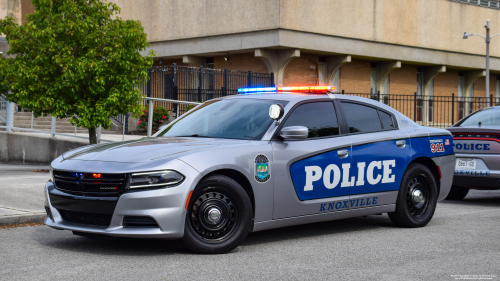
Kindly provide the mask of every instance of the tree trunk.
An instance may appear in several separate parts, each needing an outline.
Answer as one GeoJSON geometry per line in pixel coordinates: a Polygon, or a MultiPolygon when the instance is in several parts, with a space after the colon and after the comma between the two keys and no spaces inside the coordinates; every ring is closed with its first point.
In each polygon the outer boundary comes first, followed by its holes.
{"type": "Polygon", "coordinates": [[[93,128],[89,128],[89,140],[90,144],[97,144],[97,140],[96,129],[94,126],[93,128]]]}

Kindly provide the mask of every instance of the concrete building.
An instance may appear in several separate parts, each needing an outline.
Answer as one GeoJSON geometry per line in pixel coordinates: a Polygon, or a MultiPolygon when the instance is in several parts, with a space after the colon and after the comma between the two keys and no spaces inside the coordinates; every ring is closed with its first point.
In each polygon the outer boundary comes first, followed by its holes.
{"type": "MultiPolygon", "coordinates": [[[[421,97],[438,96],[485,97],[485,44],[483,39],[477,36],[463,41],[464,31],[485,34],[484,25],[487,19],[491,19],[491,34],[500,33],[500,2],[485,0],[139,0],[110,0],[121,6],[121,18],[140,20],[145,29],[152,48],[156,51],[155,65],[176,64],[256,72],[274,72],[276,85],[332,85],[347,93],[378,93],[385,95],[412,95],[416,92],[421,97]]],[[[491,45],[491,58],[490,93],[500,99],[500,42],[500,38],[495,38],[491,45]]],[[[12,6],[10,13],[20,16],[20,22],[29,10],[27,0],[0,0],[0,7],[12,6]]],[[[421,118],[424,123],[433,121],[427,110],[421,118]]]]}

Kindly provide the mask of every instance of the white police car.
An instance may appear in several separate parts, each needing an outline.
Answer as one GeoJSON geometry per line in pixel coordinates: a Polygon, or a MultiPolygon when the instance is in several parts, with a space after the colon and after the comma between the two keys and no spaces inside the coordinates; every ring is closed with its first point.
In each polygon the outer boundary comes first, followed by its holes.
{"type": "Polygon", "coordinates": [[[467,116],[448,129],[453,134],[454,144],[454,148],[457,154],[455,173],[453,184],[449,194],[446,199],[451,200],[461,200],[467,195],[470,189],[489,190],[496,190],[500,189],[500,106],[481,109],[467,116]]]}
{"type": "Polygon", "coordinates": [[[71,230],[78,235],[101,234],[113,236],[180,239],[191,250],[202,253],[222,253],[232,250],[242,242],[249,232],[294,225],[352,217],[386,213],[397,226],[423,227],[431,220],[438,202],[447,196],[452,183],[455,161],[451,134],[445,130],[421,127],[394,109],[373,100],[329,93],[330,87],[284,87],[274,88],[240,89],[240,95],[211,100],[193,109],[152,137],[140,140],[78,148],[52,161],[53,181],[46,184],[46,209],[49,216],[45,223],[53,228],[71,230]]]}

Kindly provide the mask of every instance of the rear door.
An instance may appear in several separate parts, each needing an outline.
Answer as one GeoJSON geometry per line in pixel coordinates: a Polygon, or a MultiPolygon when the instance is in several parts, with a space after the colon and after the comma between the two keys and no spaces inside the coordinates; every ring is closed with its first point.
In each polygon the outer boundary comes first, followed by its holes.
{"type": "Polygon", "coordinates": [[[408,135],[398,129],[396,118],[389,112],[377,107],[367,104],[349,101],[339,101],[340,107],[349,131],[347,133],[352,145],[352,178],[350,192],[350,208],[354,209],[395,203],[397,195],[404,172],[410,161],[411,157],[410,143],[408,135]]]}
{"type": "Polygon", "coordinates": [[[273,218],[275,219],[305,215],[323,212],[331,212],[348,209],[350,168],[351,162],[351,146],[345,134],[339,126],[342,122],[333,101],[329,100],[314,100],[296,105],[285,118],[280,128],[292,126],[306,126],[309,130],[309,137],[304,140],[285,140],[278,138],[272,141],[274,158],[274,213],[273,218]]]}

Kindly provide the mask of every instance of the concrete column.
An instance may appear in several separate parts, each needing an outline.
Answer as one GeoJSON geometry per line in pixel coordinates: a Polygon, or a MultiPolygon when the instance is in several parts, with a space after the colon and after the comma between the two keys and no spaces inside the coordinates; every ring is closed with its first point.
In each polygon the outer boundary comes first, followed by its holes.
{"type": "Polygon", "coordinates": [[[464,93],[465,101],[464,112],[465,110],[464,116],[468,115],[470,109],[468,99],[466,98],[471,97],[470,94],[470,90],[473,85],[475,81],[481,77],[485,77],[486,75],[486,71],[484,70],[471,70],[469,71],[464,71],[464,76],[465,82],[464,93]]]}
{"type": "MultiPolygon", "coordinates": [[[[340,69],[344,64],[352,62],[351,61],[351,56],[349,55],[339,55],[337,56],[331,56],[327,57],[327,85],[333,85],[334,83],[334,79],[336,75],[340,70],[340,69]]],[[[336,92],[340,91],[336,88],[336,92]]]]}
{"type": "Polygon", "coordinates": [[[183,63],[193,67],[199,67],[200,65],[204,65],[204,57],[200,57],[194,56],[184,55],[182,59],[183,63]]]}
{"type": "Polygon", "coordinates": [[[284,72],[285,68],[289,62],[296,58],[300,57],[300,50],[298,49],[273,50],[270,49],[255,49],[254,56],[262,59],[268,69],[269,73],[274,72],[276,86],[283,86],[283,80],[284,72]]]}
{"type": "Polygon", "coordinates": [[[381,93],[381,97],[384,92],[385,83],[384,82],[387,77],[393,70],[401,68],[401,61],[387,61],[385,62],[378,62],[377,65],[378,65],[377,70],[377,90],[381,93]]]}
{"type": "Polygon", "coordinates": [[[446,71],[446,66],[444,65],[439,65],[435,66],[430,66],[424,67],[423,76],[423,96],[424,100],[423,107],[423,125],[428,127],[429,123],[429,93],[430,85],[432,81],[435,77],[441,73],[447,72],[446,71]]]}

